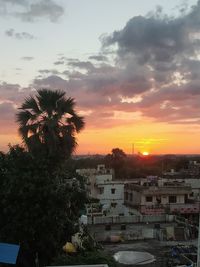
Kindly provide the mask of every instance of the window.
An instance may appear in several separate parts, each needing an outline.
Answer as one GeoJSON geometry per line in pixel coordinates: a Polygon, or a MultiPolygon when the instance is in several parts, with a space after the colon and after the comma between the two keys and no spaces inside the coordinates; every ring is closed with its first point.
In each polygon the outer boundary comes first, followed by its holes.
{"type": "Polygon", "coordinates": [[[133,201],[133,195],[134,194],[130,193],[129,198],[130,201],[133,201]]]}
{"type": "Polygon", "coordinates": [[[111,203],[111,207],[115,208],[117,205],[117,203],[113,202],[111,203]]]}
{"type": "Polygon", "coordinates": [[[103,194],[104,193],[104,189],[105,188],[101,187],[99,189],[99,194],[103,194]]]}
{"type": "Polygon", "coordinates": [[[125,200],[128,200],[128,192],[125,192],[125,200]]]}
{"type": "Polygon", "coordinates": [[[124,224],[122,224],[120,228],[122,229],[120,230],[126,230],[126,225],[124,224]]]}
{"type": "Polygon", "coordinates": [[[177,197],[175,196],[169,196],[169,203],[176,203],[177,201],[177,197]]]}
{"type": "Polygon", "coordinates": [[[115,194],[116,189],[112,188],[111,191],[112,194],[115,194]]]}
{"type": "Polygon", "coordinates": [[[156,201],[158,205],[161,204],[161,198],[162,197],[158,196],[156,197],[156,201]]]}
{"type": "Polygon", "coordinates": [[[105,230],[107,231],[111,230],[111,226],[112,225],[108,224],[106,225],[105,226],[105,230]]]}
{"type": "Polygon", "coordinates": [[[152,202],[153,199],[152,196],[146,196],[146,202],[152,202]]]}

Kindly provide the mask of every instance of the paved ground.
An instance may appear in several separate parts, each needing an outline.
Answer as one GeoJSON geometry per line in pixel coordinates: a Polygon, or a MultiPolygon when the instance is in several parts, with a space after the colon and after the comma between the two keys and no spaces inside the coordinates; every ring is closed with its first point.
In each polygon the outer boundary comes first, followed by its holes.
{"type": "MultiPolygon", "coordinates": [[[[119,251],[129,250],[136,251],[148,252],[154,255],[156,259],[157,260],[153,263],[147,264],[142,266],[149,267],[163,267],[167,266],[167,262],[166,253],[167,252],[169,251],[170,247],[178,244],[193,245],[197,245],[197,240],[189,241],[181,241],[183,242],[177,241],[179,242],[173,241],[166,241],[149,240],[145,241],[137,241],[129,243],[108,244],[104,244],[103,247],[104,245],[105,250],[109,251],[112,255],[119,251]]],[[[136,265],[130,265],[133,267],[136,265]]]]}

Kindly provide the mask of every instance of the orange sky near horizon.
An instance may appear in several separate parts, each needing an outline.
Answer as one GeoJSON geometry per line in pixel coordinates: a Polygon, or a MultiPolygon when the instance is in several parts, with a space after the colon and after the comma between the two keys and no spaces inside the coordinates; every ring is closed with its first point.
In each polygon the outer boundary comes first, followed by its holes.
{"type": "Polygon", "coordinates": [[[140,123],[140,125],[127,126],[123,127],[118,127],[107,129],[86,129],[78,136],[78,140],[79,146],[77,150],[77,154],[92,154],[97,153],[102,154],[106,154],[111,152],[112,148],[118,147],[124,150],[127,154],[131,154],[133,145],[134,143],[134,151],[135,153],[147,151],[151,154],[200,154],[200,145],[195,141],[200,139],[200,131],[199,126],[197,131],[190,129],[189,130],[187,125],[172,125],[161,123],[152,123],[140,123]]]}
{"type": "MultiPolygon", "coordinates": [[[[134,124],[107,128],[96,128],[86,125],[85,129],[81,133],[77,135],[78,146],[74,155],[85,154],[106,154],[110,153],[112,149],[117,147],[123,149],[126,154],[131,154],[133,149],[133,143],[135,153],[147,151],[151,154],[200,154],[200,146],[197,142],[200,136],[200,127],[198,126],[194,129],[187,126],[189,125],[175,125],[164,123],[153,122],[148,120],[146,121],[141,120],[141,121],[134,124]]],[[[0,134],[0,151],[8,151],[8,144],[14,145],[21,142],[21,140],[17,133],[16,129],[12,128],[12,133],[0,134]]]]}

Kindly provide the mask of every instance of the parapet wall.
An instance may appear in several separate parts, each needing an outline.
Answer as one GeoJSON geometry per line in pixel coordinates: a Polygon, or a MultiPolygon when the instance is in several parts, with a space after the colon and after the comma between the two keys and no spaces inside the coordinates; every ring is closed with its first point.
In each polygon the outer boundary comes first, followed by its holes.
{"type": "Polygon", "coordinates": [[[161,214],[163,215],[142,215],[120,216],[98,216],[88,217],[88,224],[119,224],[146,223],[168,222],[172,222],[175,220],[175,216],[173,215],[161,214]]]}

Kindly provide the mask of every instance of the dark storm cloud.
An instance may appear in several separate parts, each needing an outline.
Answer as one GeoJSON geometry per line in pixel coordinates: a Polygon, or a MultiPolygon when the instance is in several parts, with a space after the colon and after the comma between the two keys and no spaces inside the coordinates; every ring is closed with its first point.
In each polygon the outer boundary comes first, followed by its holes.
{"type": "Polygon", "coordinates": [[[0,0],[0,11],[1,15],[13,16],[19,18],[24,21],[32,22],[42,18],[49,20],[52,22],[57,22],[60,17],[64,14],[64,8],[58,4],[53,0],[40,0],[36,1],[30,0],[0,0]]]}
{"type": "Polygon", "coordinates": [[[12,28],[9,28],[11,29],[5,31],[5,35],[9,37],[11,37],[19,40],[26,39],[30,40],[35,39],[34,35],[31,34],[26,32],[14,32],[16,31],[12,28]]]}

